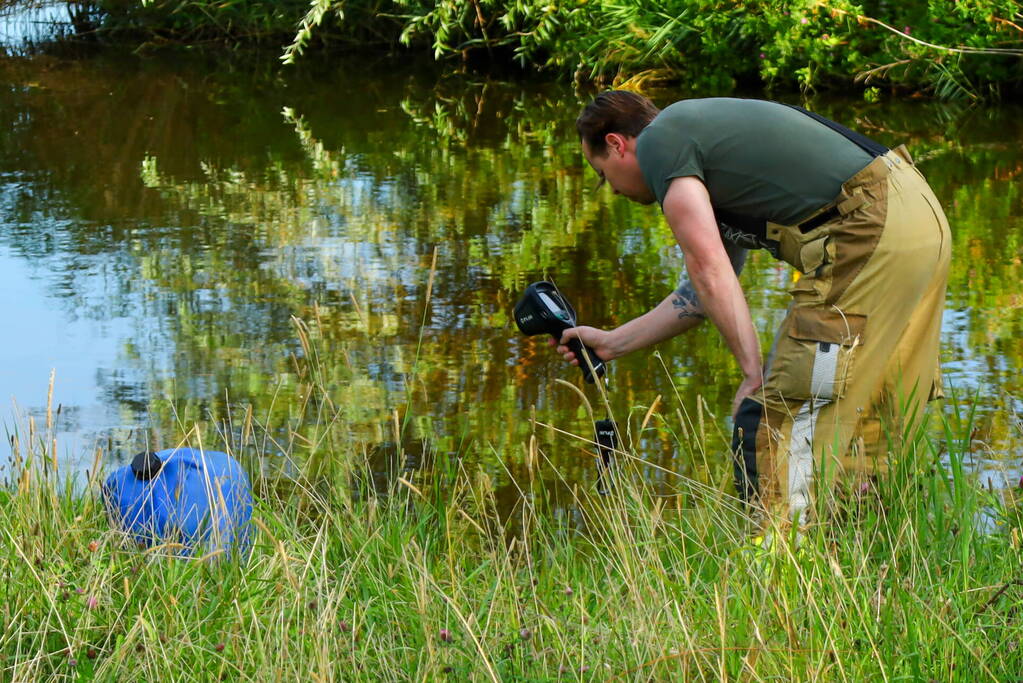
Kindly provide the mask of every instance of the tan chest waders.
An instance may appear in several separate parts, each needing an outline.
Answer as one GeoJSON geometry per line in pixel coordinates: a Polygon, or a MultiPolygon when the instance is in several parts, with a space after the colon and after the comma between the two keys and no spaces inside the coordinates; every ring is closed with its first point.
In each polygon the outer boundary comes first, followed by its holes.
{"type": "Polygon", "coordinates": [[[792,301],[767,360],[763,389],[740,406],[733,432],[737,489],[742,497],[767,513],[765,519],[806,521],[814,496],[833,492],[837,477],[864,478],[887,470],[889,454],[905,447],[900,438],[913,433],[921,418],[926,400],[941,396],[938,356],[939,336],[950,258],[950,229],[941,207],[904,147],[891,151],[879,150],[872,162],[846,182],[835,201],[793,227],[767,223],[767,238],[778,243],[777,255],[803,273],[791,290],[792,301]]]}

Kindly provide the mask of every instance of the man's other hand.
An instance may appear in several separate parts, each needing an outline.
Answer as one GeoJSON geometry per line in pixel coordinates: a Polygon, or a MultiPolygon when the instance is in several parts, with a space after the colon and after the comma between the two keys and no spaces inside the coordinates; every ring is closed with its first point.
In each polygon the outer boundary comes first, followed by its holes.
{"type": "Polygon", "coordinates": [[[732,413],[733,420],[737,412],[740,405],[745,398],[755,395],[763,387],[763,375],[758,373],[757,375],[746,377],[740,385],[733,400],[732,413]]]}

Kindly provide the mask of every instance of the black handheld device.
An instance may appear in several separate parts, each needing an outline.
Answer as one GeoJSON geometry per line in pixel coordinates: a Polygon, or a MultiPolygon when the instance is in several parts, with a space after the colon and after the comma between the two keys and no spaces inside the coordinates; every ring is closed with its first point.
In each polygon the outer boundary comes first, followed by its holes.
{"type": "MultiPolygon", "coordinates": [[[[576,312],[552,283],[541,281],[530,284],[514,309],[514,317],[519,330],[527,336],[549,334],[559,343],[564,330],[576,326],[576,312]]],[[[572,338],[567,345],[577,356],[585,381],[590,383],[594,383],[594,374],[603,378],[606,369],[604,361],[599,358],[593,349],[584,345],[578,338],[572,338]],[[592,365],[592,373],[584,356],[584,352],[592,365]]]]}

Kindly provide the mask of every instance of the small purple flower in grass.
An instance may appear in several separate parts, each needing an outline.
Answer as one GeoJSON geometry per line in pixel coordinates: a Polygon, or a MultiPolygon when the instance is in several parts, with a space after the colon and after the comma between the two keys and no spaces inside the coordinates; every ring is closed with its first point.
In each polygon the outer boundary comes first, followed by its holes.
{"type": "Polygon", "coordinates": [[[453,638],[451,632],[446,628],[442,628],[439,632],[439,637],[441,641],[446,642],[451,642],[453,638]]]}
{"type": "Polygon", "coordinates": [[[70,667],[77,667],[77,663],[78,665],[77,659],[73,658],[71,658],[68,663],[70,667]]]}
{"type": "Polygon", "coordinates": [[[530,639],[532,637],[532,633],[530,629],[526,628],[522,628],[519,633],[521,639],[525,641],[530,639]]]}
{"type": "Polygon", "coordinates": [[[88,609],[95,609],[98,604],[98,599],[94,596],[89,596],[86,602],[88,609]]]}
{"type": "Polygon", "coordinates": [[[573,589],[570,587],[566,586],[564,590],[564,595],[569,596],[573,595],[573,589]]]}
{"type": "Polygon", "coordinates": [[[870,483],[865,481],[860,485],[859,490],[859,494],[862,495],[866,494],[869,491],[870,487],[870,483]]]}
{"type": "Polygon", "coordinates": [[[340,628],[342,632],[346,632],[346,633],[351,631],[351,627],[346,621],[342,620],[339,625],[340,628]]]}

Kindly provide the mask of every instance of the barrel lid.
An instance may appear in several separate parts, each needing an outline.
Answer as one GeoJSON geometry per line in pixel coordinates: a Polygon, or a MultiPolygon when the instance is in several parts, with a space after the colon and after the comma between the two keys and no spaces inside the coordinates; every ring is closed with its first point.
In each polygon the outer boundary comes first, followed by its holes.
{"type": "Polygon", "coordinates": [[[149,480],[153,478],[158,474],[162,467],[162,462],[155,452],[144,451],[135,455],[131,463],[131,470],[137,480],[149,480]]]}

